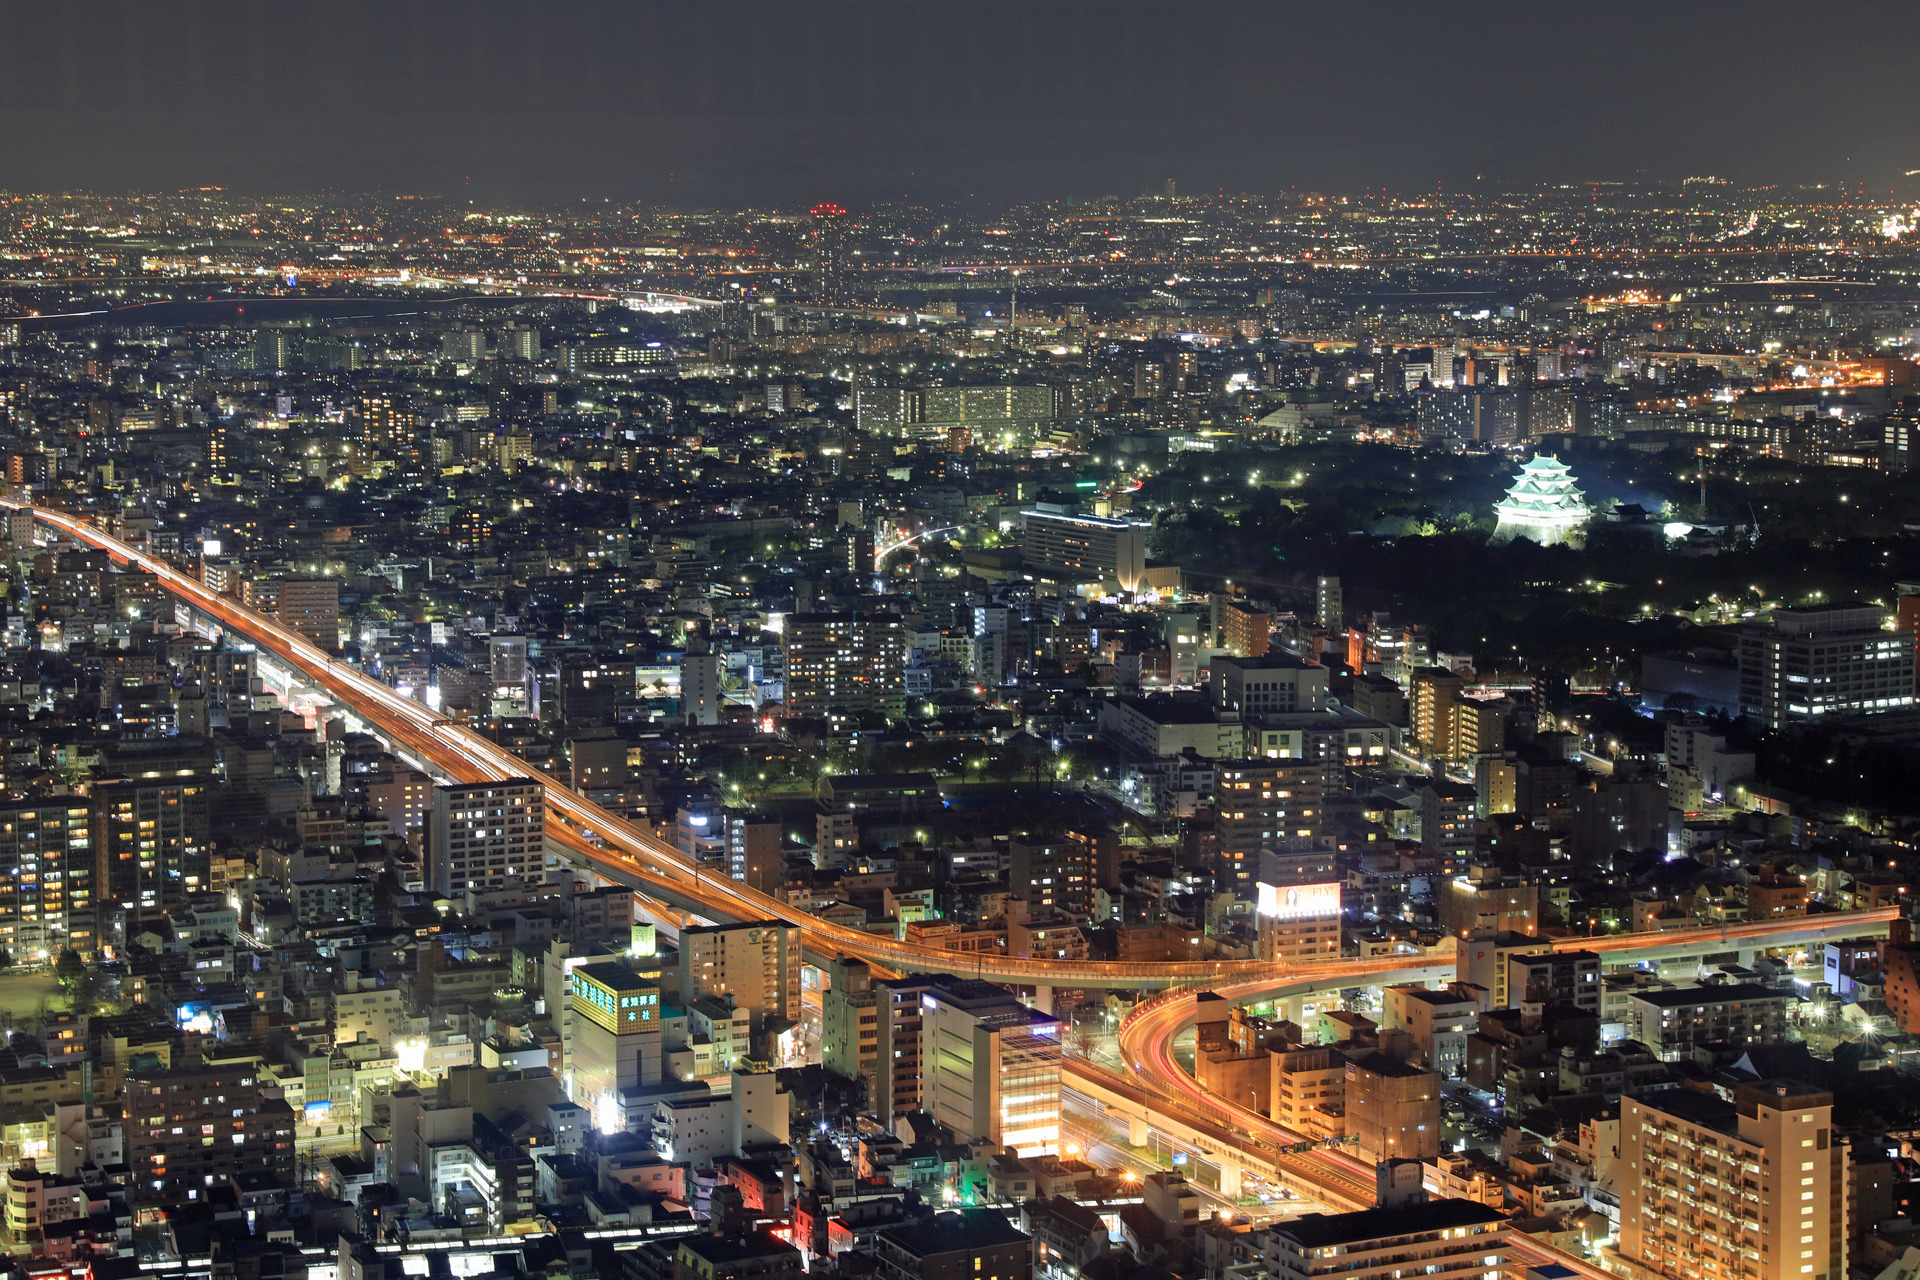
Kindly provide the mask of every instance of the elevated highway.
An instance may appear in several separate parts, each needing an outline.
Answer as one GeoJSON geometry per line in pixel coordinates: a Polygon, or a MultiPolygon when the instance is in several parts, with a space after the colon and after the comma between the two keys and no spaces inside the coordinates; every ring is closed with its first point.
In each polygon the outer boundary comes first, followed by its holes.
{"type": "MultiPolygon", "coordinates": [[[[401,694],[272,620],[214,592],[170,563],[112,536],[85,517],[0,499],[0,509],[31,512],[39,523],[79,545],[105,551],[116,565],[151,574],[163,588],[216,625],[259,646],[406,754],[453,783],[475,783],[515,777],[535,778],[545,787],[549,839],[598,875],[719,919],[776,920],[801,927],[805,946],[819,955],[856,957],[895,971],[941,972],[1008,984],[1041,987],[1164,988],[1274,978],[1276,966],[1255,960],[1171,962],[1069,961],[934,951],[826,921],[771,895],[711,872],[640,826],[609,812],[463,724],[401,694]]],[[[1321,980],[1369,981],[1368,975],[1399,963],[1392,956],[1310,968],[1321,980]]]]}
{"type": "MultiPolygon", "coordinates": [[[[1160,989],[1253,983],[1269,987],[1290,983],[1369,985],[1406,966],[1406,956],[1388,955],[1310,963],[1289,969],[1256,960],[1161,962],[1071,961],[933,951],[820,919],[785,901],[705,869],[651,832],[593,803],[465,725],[395,691],[277,622],[216,593],[172,564],[110,535],[86,517],[0,499],[0,509],[31,512],[38,523],[77,544],[104,551],[115,565],[151,574],[164,589],[220,627],[252,642],[331,698],[400,750],[451,782],[474,783],[529,776],[544,785],[550,839],[591,872],[718,919],[776,920],[800,927],[806,947],[820,956],[852,956],[891,970],[947,973],[1014,985],[1042,987],[1160,989]]],[[[1693,941],[1685,930],[1656,934],[1561,940],[1556,947],[1625,950],[1651,942],[1662,947],[1693,941]]],[[[1695,931],[1707,943],[1745,925],[1695,931]]]]}

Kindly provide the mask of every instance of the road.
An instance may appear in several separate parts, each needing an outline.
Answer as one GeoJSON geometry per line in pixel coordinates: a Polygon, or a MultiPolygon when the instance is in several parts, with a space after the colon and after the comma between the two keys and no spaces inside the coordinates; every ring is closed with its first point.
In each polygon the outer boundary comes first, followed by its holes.
{"type": "MultiPolygon", "coordinates": [[[[369,677],[288,628],[214,592],[167,561],[115,538],[86,518],[0,498],[0,509],[32,512],[37,521],[80,544],[107,552],[113,563],[151,574],[166,590],[234,633],[249,639],[327,694],[402,751],[453,782],[473,783],[528,776],[544,785],[550,839],[614,882],[664,891],[722,919],[777,920],[800,927],[806,947],[821,955],[856,957],[895,971],[942,972],[1008,984],[1063,988],[1225,986],[1252,981],[1269,986],[1285,981],[1346,982],[1362,986],[1407,965],[1407,957],[1390,955],[1316,962],[1287,969],[1259,960],[1156,962],[1059,961],[999,955],[981,956],[930,950],[822,920],[799,907],[699,866],[651,832],[605,810],[478,733],[369,677]]],[[[1569,945],[1607,944],[1609,950],[1633,945],[1631,934],[1604,939],[1567,940],[1569,945]]],[[[1663,946],[1685,943],[1686,931],[1656,935],[1663,946]]],[[[1699,930],[1702,941],[1722,936],[1720,930],[1699,930]]]]}

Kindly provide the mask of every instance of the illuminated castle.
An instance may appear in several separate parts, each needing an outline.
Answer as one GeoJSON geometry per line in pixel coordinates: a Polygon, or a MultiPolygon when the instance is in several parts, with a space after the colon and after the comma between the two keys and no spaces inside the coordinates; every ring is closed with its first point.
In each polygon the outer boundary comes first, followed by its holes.
{"type": "Polygon", "coordinates": [[[1494,508],[1499,521],[1493,539],[1499,543],[1523,536],[1541,545],[1579,542],[1590,513],[1583,494],[1575,485],[1568,466],[1555,457],[1540,455],[1527,461],[1503,500],[1494,508]]]}

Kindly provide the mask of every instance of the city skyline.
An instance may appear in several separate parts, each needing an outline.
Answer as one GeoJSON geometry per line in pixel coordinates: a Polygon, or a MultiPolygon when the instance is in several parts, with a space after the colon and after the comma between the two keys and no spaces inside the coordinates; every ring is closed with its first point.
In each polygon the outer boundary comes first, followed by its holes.
{"type": "Polygon", "coordinates": [[[1186,3],[388,3],[0,6],[0,771],[0,1280],[1403,1280],[1891,1280],[1920,1276],[1920,238],[1901,12],[1890,6],[1186,3]]]}

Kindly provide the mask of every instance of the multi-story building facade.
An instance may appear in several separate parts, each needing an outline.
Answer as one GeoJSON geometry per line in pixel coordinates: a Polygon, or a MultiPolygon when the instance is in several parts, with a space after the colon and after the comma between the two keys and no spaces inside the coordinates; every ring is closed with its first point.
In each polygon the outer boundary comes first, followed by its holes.
{"type": "Polygon", "coordinates": [[[95,809],[82,797],[50,797],[0,804],[0,945],[18,960],[45,959],[68,947],[88,957],[97,950],[94,892],[96,868],[95,809]]]}
{"type": "Polygon", "coordinates": [[[1636,1280],[1836,1280],[1846,1276],[1848,1227],[1847,1144],[1833,1138],[1831,1094],[1789,1079],[1738,1085],[1730,1102],[1715,1094],[1683,1088],[1625,1096],[1621,1103],[1618,1173],[1620,1212],[1617,1257],[1636,1280]]]}
{"type": "Polygon", "coordinates": [[[1020,1004],[1006,989],[986,983],[953,980],[930,987],[922,999],[921,1050],[924,1106],[938,1121],[949,1126],[959,1140],[999,1142],[1023,1155],[1057,1153],[1060,1137],[1061,1025],[1058,1020],[1020,1004]]]}
{"type": "Polygon", "coordinates": [[[1030,568],[1118,582],[1123,591],[1135,591],[1145,579],[1145,526],[1123,519],[1034,510],[1024,513],[1023,559],[1030,568]]]}
{"type": "Polygon", "coordinates": [[[1742,712],[1772,729],[1839,716],[1884,713],[1913,707],[1915,690],[1915,637],[1912,632],[1884,630],[1880,607],[1867,605],[1811,609],[1775,610],[1771,627],[1750,629],[1741,636],[1739,662],[1742,712]]]}
{"type": "Polygon", "coordinates": [[[1443,1199],[1332,1215],[1312,1213],[1272,1225],[1262,1254],[1267,1280],[1396,1280],[1414,1274],[1446,1280],[1499,1280],[1508,1258],[1505,1214],[1469,1200],[1443,1199]]]}
{"type": "Polygon", "coordinates": [[[1214,707],[1246,715],[1325,710],[1329,669],[1285,654],[1269,654],[1263,657],[1214,657],[1208,664],[1211,697],[1214,707]]]}
{"type": "Polygon", "coordinates": [[[130,1075],[124,1083],[122,1100],[131,1195],[139,1201],[179,1204],[204,1197],[215,1179],[249,1173],[272,1173],[286,1185],[294,1175],[294,1116],[284,1099],[264,1097],[252,1062],[154,1070],[130,1075]]]}
{"type": "Polygon", "coordinates": [[[448,894],[499,889],[542,880],[546,866],[544,785],[534,778],[437,787],[429,827],[429,881],[437,892],[448,894]]]}
{"type": "Polygon", "coordinates": [[[96,903],[115,904],[127,910],[169,906],[206,887],[210,872],[210,795],[215,783],[207,777],[190,775],[165,778],[117,778],[96,780],[93,790],[95,867],[93,881],[96,903]]]}
{"type": "Polygon", "coordinates": [[[756,922],[695,927],[682,930],[677,961],[680,998],[686,1002],[701,998],[731,999],[735,1007],[750,1010],[756,1035],[764,1033],[769,1021],[785,1025],[795,1024],[801,1016],[801,929],[776,921],[756,922]]]}
{"type": "Polygon", "coordinates": [[[570,1098],[590,1110],[592,1123],[604,1132],[628,1127],[625,1093],[662,1081],[662,1010],[660,988],[617,960],[578,965],[571,972],[572,1043],[569,1058],[570,1098]]]}
{"type": "Polygon", "coordinates": [[[1216,822],[1222,871],[1231,876],[1232,886],[1248,894],[1260,872],[1260,851],[1318,836],[1323,824],[1322,804],[1327,768],[1319,762],[1272,759],[1223,762],[1215,773],[1216,822]]]}
{"type": "Polygon", "coordinates": [[[278,583],[277,614],[280,624],[301,635],[324,650],[336,650],[340,643],[339,583],[338,579],[287,579],[278,583]]]}
{"type": "Polygon", "coordinates": [[[785,625],[785,714],[790,717],[816,719],[828,717],[831,712],[875,712],[894,717],[904,711],[904,672],[909,638],[900,617],[878,614],[869,616],[852,613],[801,613],[788,618],[785,625]]]}
{"type": "Polygon", "coordinates": [[[1710,1044],[1751,1045],[1777,1044],[1784,1040],[1788,1004],[1798,1002],[1794,995],[1756,984],[1729,984],[1636,992],[1629,1000],[1629,1035],[1652,1049],[1664,1061],[1690,1060],[1696,1048],[1710,1044]]]}
{"type": "Polygon", "coordinates": [[[1431,1159],[1440,1153],[1440,1099],[1443,1080],[1437,1073],[1423,1070],[1376,1051],[1346,1063],[1345,1097],[1348,1133],[1357,1139],[1357,1154],[1368,1163],[1397,1159],[1431,1159]]]}
{"type": "Polygon", "coordinates": [[[871,1110],[886,1121],[922,1108],[921,1036],[923,1016],[923,998],[941,978],[932,975],[912,974],[893,979],[877,980],[876,1095],[871,1110]]]}

